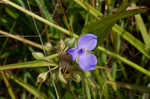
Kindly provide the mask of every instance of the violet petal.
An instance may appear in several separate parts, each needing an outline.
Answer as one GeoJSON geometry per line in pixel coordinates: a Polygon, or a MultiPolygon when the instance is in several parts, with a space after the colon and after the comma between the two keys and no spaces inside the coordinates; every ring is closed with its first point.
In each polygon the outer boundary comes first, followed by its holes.
{"type": "Polygon", "coordinates": [[[69,54],[72,56],[72,60],[75,60],[78,55],[78,49],[76,48],[70,48],[72,49],[68,49],[67,52],[69,54]]]}
{"type": "Polygon", "coordinates": [[[87,55],[86,53],[81,55],[80,54],[78,61],[79,65],[82,70],[88,71],[96,69],[97,59],[98,58],[94,55],[89,53],[87,55]]]}
{"type": "Polygon", "coordinates": [[[84,48],[86,49],[84,50],[90,51],[94,49],[96,47],[97,43],[97,36],[93,34],[86,34],[82,36],[81,36],[78,41],[78,47],[79,49],[84,48]]]}

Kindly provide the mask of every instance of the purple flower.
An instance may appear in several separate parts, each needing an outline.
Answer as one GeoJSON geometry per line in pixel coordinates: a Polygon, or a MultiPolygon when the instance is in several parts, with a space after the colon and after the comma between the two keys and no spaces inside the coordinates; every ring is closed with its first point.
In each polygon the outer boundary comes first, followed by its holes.
{"type": "Polygon", "coordinates": [[[94,55],[90,53],[87,53],[87,51],[91,51],[92,50],[96,47],[97,43],[97,36],[93,34],[86,34],[84,35],[79,38],[77,47],[69,49],[68,51],[67,49],[67,53],[68,53],[72,56],[72,60],[76,60],[74,59],[78,58],[78,63],[81,69],[87,71],[93,70],[96,69],[97,59],[98,58],[94,55]]]}

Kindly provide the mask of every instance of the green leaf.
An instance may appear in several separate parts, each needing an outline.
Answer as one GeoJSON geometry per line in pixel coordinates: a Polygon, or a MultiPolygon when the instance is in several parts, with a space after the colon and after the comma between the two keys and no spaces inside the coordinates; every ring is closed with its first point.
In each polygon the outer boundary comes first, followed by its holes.
{"type": "Polygon", "coordinates": [[[7,7],[6,6],[5,10],[8,15],[15,19],[17,19],[19,15],[17,13],[11,9],[7,7]]]}
{"type": "Polygon", "coordinates": [[[148,34],[146,27],[140,14],[136,15],[135,16],[136,24],[141,33],[142,37],[144,41],[144,42],[147,46],[148,48],[150,45],[150,36],[148,34]]]}
{"type": "Polygon", "coordinates": [[[99,37],[100,37],[102,33],[107,33],[116,22],[117,21],[123,18],[124,18],[135,15],[135,14],[142,13],[143,13],[147,10],[143,8],[142,9],[138,9],[126,11],[121,12],[111,15],[105,16],[99,20],[95,20],[91,22],[84,27],[83,32],[87,33],[91,32],[90,33],[92,32],[93,33],[99,33],[99,37]]]}
{"type": "Polygon", "coordinates": [[[74,99],[74,98],[71,92],[65,92],[64,97],[63,95],[62,99],[74,99]]]}
{"type": "Polygon", "coordinates": [[[104,40],[104,38],[106,34],[107,33],[108,33],[115,23],[119,20],[126,17],[132,16],[138,13],[141,13],[146,11],[146,9],[137,9],[133,10],[120,12],[115,13],[117,14],[109,15],[104,17],[99,20],[95,20],[91,22],[84,27],[82,32],[87,33],[96,33],[99,38],[97,39],[99,39],[99,43],[102,44],[104,40]]]}

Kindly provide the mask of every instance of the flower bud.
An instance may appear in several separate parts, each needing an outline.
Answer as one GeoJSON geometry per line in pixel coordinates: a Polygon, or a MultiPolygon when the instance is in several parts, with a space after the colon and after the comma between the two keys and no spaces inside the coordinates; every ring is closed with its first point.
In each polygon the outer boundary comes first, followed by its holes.
{"type": "Polygon", "coordinates": [[[42,83],[46,80],[48,72],[44,72],[39,74],[37,79],[37,83],[42,83]]]}
{"type": "Polygon", "coordinates": [[[74,74],[73,77],[74,79],[78,84],[81,80],[81,78],[79,74],[74,74]]]}
{"type": "Polygon", "coordinates": [[[36,59],[43,59],[44,57],[43,53],[39,52],[32,52],[32,56],[36,59]]]}
{"type": "Polygon", "coordinates": [[[60,40],[59,43],[59,47],[62,52],[65,48],[65,44],[63,40],[60,40]]]}
{"type": "Polygon", "coordinates": [[[62,73],[61,72],[61,67],[59,70],[58,77],[60,81],[66,84],[67,84],[67,82],[62,73]]]}

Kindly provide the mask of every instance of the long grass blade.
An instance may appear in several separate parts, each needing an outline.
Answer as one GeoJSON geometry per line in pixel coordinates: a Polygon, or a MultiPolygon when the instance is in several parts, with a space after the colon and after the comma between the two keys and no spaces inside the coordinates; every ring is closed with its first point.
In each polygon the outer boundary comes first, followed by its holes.
{"type": "Polygon", "coordinates": [[[32,86],[24,82],[23,80],[19,79],[11,74],[8,74],[8,76],[18,84],[24,88],[29,92],[33,94],[35,96],[40,99],[47,99],[46,95],[43,93],[42,93],[38,90],[32,86]]]}
{"type": "MultiPolygon", "coordinates": [[[[0,30],[0,34],[4,35],[4,36],[12,38],[22,42],[30,45],[36,47],[40,49],[44,49],[42,48],[44,47],[39,44],[32,41],[26,39],[20,36],[11,34],[4,31],[0,30]]],[[[48,49],[46,47],[43,48],[48,49]]]]}
{"type": "Polygon", "coordinates": [[[149,47],[150,43],[150,36],[148,34],[146,27],[140,14],[136,15],[135,14],[135,18],[137,27],[140,31],[145,44],[146,44],[147,47],[149,47]]]}
{"type": "Polygon", "coordinates": [[[143,73],[143,74],[147,74],[145,75],[150,76],[150,72],[142,67],[138,65],[131,61],[130,61],[123,57],[119,55],[109,51],[106,49],[102,47],[98,47],[98,51],[99,50],[113,57],[118,59],[123,62],[127,64],[133,68],[143,73]]]}
{"type": "MultiPolygon", "coordinates": [[[[1,0],[5,2],[3,3],[5,3],[23,12],[27,14],[40,21],[44,23],[57,29],[67,34],[67,35],[71,35],[73,34],[69,34],[71,33],[67,30],[49,21],[31,12],[23,8],[9,0],[1,0]]],[[[74,34],[73,35],[74,37],[78,37],[78,35],[74,34]]]]}
{"type": "Polygon", "coordinates": [[[11,99],[16,99],[16,97],[12,88],[5,74],[6,73],[2,71],[0,72],[1,74],[3,79],[8,90],[9,94],[11,97],[11,99]]]}
{"type": "Polygon", "coordinates": [[[56,64],[45,61],[41,60],[42,61],[31,61],[22,63],[12,64],[0,66],[0,71],[3,70],[17,69],[28,68],[42,67],[46,67],[50,66],[54,67],[55,66],[59,66],[56,64]]]}
{"type": "Polygon", "coordinates": [[[112,86],[117,86],[119,88],[124,88],[130,90],[136,90],[141,92],[150,93],[150,88],[148,87],[142,86],[131,84],[120,82],[107,81],[107,85],[108,84],[112,86]]]}
{"type": "Polygon", "coordinates": [[[22,63],[12,64],[0,66],[0,70],[4,70],[17,69],[27,68],[42,67],[46,67],[50,66],[54,67],[59,65],[50,62],[47,60],[50,60],[58,56],[58,54],[54,54],[49,56],[43,58],[43,59],[40,60],[30,61],[22,63]]]}

